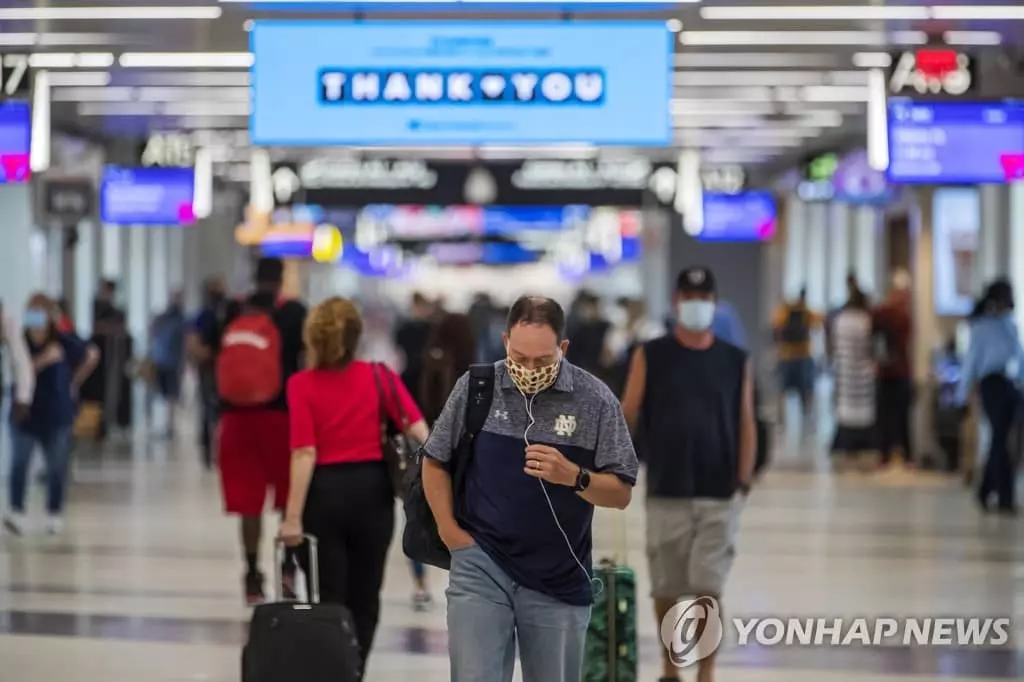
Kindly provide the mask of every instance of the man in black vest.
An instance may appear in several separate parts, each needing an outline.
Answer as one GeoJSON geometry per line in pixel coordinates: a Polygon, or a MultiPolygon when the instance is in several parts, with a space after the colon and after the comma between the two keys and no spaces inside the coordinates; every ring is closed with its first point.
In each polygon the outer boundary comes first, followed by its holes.
{"type": "MultiPolygon", "coordinates": [[[[623,402],[625,417],[632,428],[643,431],[648,459],[647,494],[647,545],[655,610],[659,626],[679,599],[702,597],[720,598],[735,553],[734,542],[740,513],[753,477],[756,451],[756,427],[751,366],[746,351],[715,337],[712,331],[717,296],[713,273],[705,267],[690,267],[680,273],[675,296],[677,323],[673,333],[644,344],[633,355],[623,402]]],[[[699,651],[698,682],[713,682],[714,651],[699,651]]],[[[663,682],[678,681],[678,656],[663,650],[663,682]]]]}

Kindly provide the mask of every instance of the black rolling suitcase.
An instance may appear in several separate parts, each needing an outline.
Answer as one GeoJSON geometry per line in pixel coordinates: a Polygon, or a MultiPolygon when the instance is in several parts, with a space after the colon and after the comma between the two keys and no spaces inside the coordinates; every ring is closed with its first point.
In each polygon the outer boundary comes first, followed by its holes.
{"type": "MultiPolygon", "coordinates": [[[[351,615],[343,605],[319,603],[319,570],[316,538],[306,535],[310,554],[309,599],[306,603],[282,601],[257,606],[252,615],[248,641],[242,651],[242,682],[359,682],[362,674],[359,648],[351,615]]],[[[278,595],[282,594],[281,566],[282,552],[276,551],[275,562],[277,568],[275,588],[278,595]]]]}

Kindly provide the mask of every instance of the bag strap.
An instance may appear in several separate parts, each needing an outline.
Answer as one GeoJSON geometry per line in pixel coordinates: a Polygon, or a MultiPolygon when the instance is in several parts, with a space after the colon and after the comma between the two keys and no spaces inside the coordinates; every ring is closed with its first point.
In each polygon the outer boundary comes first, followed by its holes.
{"type": "Polygon", "coordinates": [[[489,415],[493,397],[495,374],[493,364],[475,364],[470,366],[465,417],[464,432],[471,437],[475,438],[481,431],[489,415]]]}
{"type": "MultiPolygon", "coordinates": [[[[399,417],[399,425],[403,433],[407,430],[410,424],[406,413],[402,405],[401,397],[396,384],[394,373],[389,370],[383,363],[375,363],[375,377],[379,376],[378,371],[384,375],[385,382],[387,386],[387,391],[399,417]]],[[[380,392],[381,384],[378,378],[378,389],[380,392]]]]}
{"type": "Polygon", "coordinates": [[[379,371],[379,363],[372,364],[372,371],[376,387],[378,399],[378,416],[382,439],[386,438],[386,429],[389,418],[387,413],[384,390],[379,371]]]}

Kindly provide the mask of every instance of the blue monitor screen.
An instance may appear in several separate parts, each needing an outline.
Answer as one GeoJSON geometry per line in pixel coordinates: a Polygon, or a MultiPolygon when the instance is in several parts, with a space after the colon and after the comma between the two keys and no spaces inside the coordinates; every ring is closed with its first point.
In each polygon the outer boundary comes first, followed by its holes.
{"type": "Polygon", "coordinates": [[[0,184],[27,182],[30,178],[31,113],[29,103],[20,101],[0,102],[0,184]]]}
{"type": "Polygon", "coordinates": [[[888,111],[890,158],[888,174],[891,181],[901,183],[952,184],[1001,183],[1010,175],[1017,175],[1024,152],[1024,107],[1004,102],[978,103],[945,102],[919,103],[902,100],[892,100],[888,111]]]}
{"type": "Polygon", "coordinates": [[[749,191],[736,194],[704,193],[703,198],[704,224],[703,230],[698,237],[701,241],[766,241],[774,235],[776,227],[776,207],[774,197],[769,191],[749,191]]]}
{"type": "Polygon", "coordinates": [[[251,31],[253,99],[250,128],[253,144],[269,146],[398,145],[579,144],[663,146],[671,142],[672,36],[663,21],[599,22],[378,22],[368,23],[258,20],[251,31]]]}
{"type": "Polygon", "coordinates": [[[193,206],[194,186],[194,171],[189,168],[129,168],[109,167],[105,170],[100,192],[101,221],[107,224],[124,225],[182,225],[194,222],[193,206]]]}

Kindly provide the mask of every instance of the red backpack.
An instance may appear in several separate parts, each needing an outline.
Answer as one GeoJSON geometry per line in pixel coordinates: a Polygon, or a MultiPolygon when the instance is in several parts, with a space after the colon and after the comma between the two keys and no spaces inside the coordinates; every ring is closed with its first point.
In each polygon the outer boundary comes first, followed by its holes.
{"type": "Polygon", "coordinates": [[[245,311],[228,325],[223,335],[216,367],[216,380],[220,399],[231,405],[241,407],[255,407],[264,405],[274,400],[281,393],[283,371],[280,333],[273,319],[268,313],[257,311],[245,311]]]}

